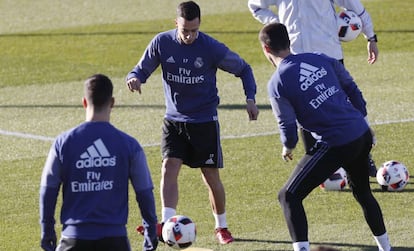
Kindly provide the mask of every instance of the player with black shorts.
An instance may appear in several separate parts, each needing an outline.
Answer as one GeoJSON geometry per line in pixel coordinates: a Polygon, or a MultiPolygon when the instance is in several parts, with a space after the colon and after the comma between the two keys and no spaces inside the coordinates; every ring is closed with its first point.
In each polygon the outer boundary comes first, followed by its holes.
{"type": "Polygon", "coordinates": [[[162,134],[162,143],[161,143],[163,159],[168,158],[175,158],[182,159],[184,164],[190,167],[195,168],[203,167],[222,168],[223,164],[221,145],[220,143],[219,122],[215,121],[200,123],[177,122],[172,120],[164,119],[162,134]]]}
{"type": "Polygon", "coordinates": [[[164,120],[162,142],[162,153],[163,157],[161,185],[162,223],[175,214],[178,201],[178,175],[182,164],[201,169],[203,180],[209,190],[209,198],[215,221],[215,235],[220,244],[227,244],[234,240],[227,226],[225,206],[225,191],[219,175],[219,168],[223,167],[217,109],[219,102],[217,86],[216,71],[220,69],[235,75],[241,79],[246,99],[246,109],[250,120],[257,120],[258,110],[255,103],[256,85],[251,67],[237,54],[232,51],[225,45],[199,30],[201,18],[199,5],[192,1],[179,3],[177,10],[176,28],[156,35],[147,47],[138,63],[127,76],[127,85],[130,90],[141,92],[141,84],[145,82],[160,64],[162,69],[162,82],[164,87],[166,110],[164,120]]]}

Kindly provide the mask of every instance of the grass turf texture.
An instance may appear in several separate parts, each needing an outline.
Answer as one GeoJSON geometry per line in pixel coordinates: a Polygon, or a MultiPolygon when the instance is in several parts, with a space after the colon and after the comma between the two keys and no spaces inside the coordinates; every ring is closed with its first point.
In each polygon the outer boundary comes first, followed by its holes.
{"type": "MultiPolygon", "coordinates": [[[[51,142],[47,140],[85,120],[81,105],[82,83],[87,76],[97,72],[105,73],[114,80],[116,104],[112,117],[112,123],[136,137],[145,146],[154,181],[158,212],[160,208],[159,202],[160,156],[158,147],[161,121],[164,110],[159,72],[154,73],[140,96],[130,93],[123,84],[124,76],[138,60],[146,45],[156,32],[172,28],[175,8],[179,1],[151,1],[152,7],[126,0],[116,4],[111,1],[90,1],[85,5],[80,1],[71,1],[70,6],[43,0],[35,2],[44,8],[40,11],[28,0],[23,10],[11,1],[3,2],[2,15],[0,33],[0,130],[46,136],[46,141],[0,134],[0,174],[2,178],[0,210],[0,250],[39,250],[38,195],[40,173],[51,142]]],[[[200,1],[203,15],[201,29],[223,42],[246,59],[252,65],[258,84],[257,102],[261,111],[258,122],[247,122],[240,80],[220,71],[218,77],[221,100],[220,113],[226,167],[221,173],[227,194],[227,211],[230,228],[236,239],[235,243],[225,246],[216,245],[212,232],[214,224],[207,199],[207,191],[198,172],[184,167],[180,176],[180,200],[178,212],[189,216],[197,223],[198,237],[195,246],[221,250],[291,250],[290,241],[276,195],[303,151],[300,145],[296,149],[294,162],[284,163],[280,157],[281,146],[276,131],[276,125],[267,100],[266,83],[273,70],[262,54],[257,38],[257,32],[261,26],[250,15],[244,1],[233,0],[218,4],[213,1],[200,1]]],[[[413,89],[410,85],[414,76],[411,69],[414,64],[414,31],[412,27],[414,14],[409,1],[362,1],[371,14],[379,40],[380,59],[373,67],[366,64],[366,44],[361,36],[354,42],[344,44],[345,64],[360,86],[367,100],[370,119],[377,134],[378,145],[372,152],[377,165],[392,158],[406,163],[413,179],[414,168],[413,145],[414,132],[413,89]]],[[[317,188],[304,202],[309,221],[309,237],[313,245],[330,245],[343,250],[376,251],[375,244],[364,221],[359,207],[348,190],[343,192],[325,192],[317,188]]],[[[391,240],[397,250],[413,250],[414,214],[414,188],[412,179],[404,191],[399,193],[383,193],[372,178],[372,187],[382,207],[391,240]]],[[[136,204],[131,195],[129,233],[133,249],[139,251],[142,239],[133,232],[140,219],[136,204]]],[[[171,250],[161,244],[159,250],[171,250]]]]}

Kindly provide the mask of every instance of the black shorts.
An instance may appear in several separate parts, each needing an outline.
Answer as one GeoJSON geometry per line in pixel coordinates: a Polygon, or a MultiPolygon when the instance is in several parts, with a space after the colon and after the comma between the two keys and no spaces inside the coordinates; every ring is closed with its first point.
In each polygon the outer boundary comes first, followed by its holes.
{"type": "Polygon", "coordinates": [[[108,237],[96,240],[85,240],[69,238],[62,238],[59,243],[58,248],[57,246],[56,251],[115,251],[113,250],[120,251],[131,251],[129,240],[126,236],[121,236],[117,237],[108,237]]]}
{"type": "Polygon", "coordinates": [[[183,163],[193,168],[202,167],[207,167],[222,168],[223,166],[222,152],[220,140],[219,125],[218,121],[214,121],[202,123],[194,123],[180,122],[164,119],[162,130],[162,142],[161,140],[162,155],[163,159],[170,157],[182,159],[183,163]]]}

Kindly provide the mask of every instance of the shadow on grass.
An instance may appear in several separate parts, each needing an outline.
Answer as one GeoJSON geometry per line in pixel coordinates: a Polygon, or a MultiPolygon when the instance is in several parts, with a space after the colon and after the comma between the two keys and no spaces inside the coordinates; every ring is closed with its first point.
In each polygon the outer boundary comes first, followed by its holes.
{"type": "MultiPolygon", "coordinates": [[[[12,105],[0,105],[1,108],[83,108],[81,104],[36,104],[18,105],[14,105],[10,104],[12,105]]],[[[114,108],[136,108],[140,107],[147,108],[156,108],[163,109],[166,107],[163,105],[152,104],[144,105],[140,104],[134,105],[126,105],[118,104],[120,105],[115,105],[114,108]]],[[[246,104],[220,104],[217,109],[228,110],[242,110],[246,109],[246,104]]],[[[272,109],[270,105],[262,104],[257,104],[258,109],[265,110],[270,110],[272,109]]]]}
{"type": "MultiPolygon", "coordinates": [[[[357,248],[361,251],[378,251],[378,246],[374,245],[352,244],[348,243],[322,242],[314,242],[310,243],[313,245],[328,246],[334,246],[338,248],[342,251],[346,251],[350,248],[357,248]]],[[[274,245],[281,244],[290,244],[293,242],[289,241],[281,240],[280,241],[274,240],[263,240],[253,239],[235,238],[236,243],[237,242],[250,242],[257,243],[276,244],[274,245]]],[[[392,250],[395,251],[413,251],[414,247],[393,247],[392,250]]],[[[255,249],[252,251],[285,251],[285,249],[278,249],[276,246],[275,249],[270,250],[268,249],[255,249]]]]}
{"type": "MultiPolygon", "coordinates": [[[[405,187],[403,190],[399,191],[393,191],[395,192],[388,191],[384,191],[376,181],[372,180],[370,180],[371,187],[371,191],[377,193],[412,193],[414,192],[414,188],[411,188],[414,183],[414,182],[409,181],[407,184],[410,188],[405,187]]],[[[332,191],[335,192],[350,193],[352,192],[350,188],[347,186],[344,190],[338,191],[332,191]]],[[[414,180],[414,176],[410,176],[410,180],[414,180]]],[[[414,251],[414,249],[412,250],[414,251]]]]}
{"type": "Polygon", "coordinates": [[[396,191],[392,192],[388,191],[384,191],[380,188],[376,188],[372,189],[372,192],[387,193],[412,193],[414,192],[414,188],[405,188],[401,191],[396,191]]]}

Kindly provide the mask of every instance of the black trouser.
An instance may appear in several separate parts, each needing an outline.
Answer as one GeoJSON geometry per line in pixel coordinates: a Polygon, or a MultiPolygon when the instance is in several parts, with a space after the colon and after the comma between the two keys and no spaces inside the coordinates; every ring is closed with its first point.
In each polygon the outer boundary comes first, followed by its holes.
{"type": "Polygon", "coordinates": [[[96,240],[85,240],[69,238],[62,238],[56,250],[57,251],[131,251],[129,241],[126,236],[121,237],[108,237],[96,240]]]}
{"type": "Polygon", "coordinates": [[[302,202],[311,191],[324,181],[341,165],[347,172],[349,180],[349,184],[354,197],[360,205],[364,213],[365,219],[374,235],[378,236],[386,233],[381,210],[371,191],[369,181],[369,155],[372,145],[372,135],[369,129],[366,133],[359,138],[345,145],[336,147],[329,147],[324,143],[319,142],[315,144],[311,151],[304,156],[293,171],[287,182],[279,193],[278,198],[283,210],[290,234],[293,242],[304,241],[308,241],[308,229],[306,216],[302,202]]]}
{"type": "Polygon", "coordinates": [[[315,144],[316,143],[316,139],[312,136],[310,132],[305,130],[302,128],[299,129],[301,138],[304,146],[305,152],[308,153],[315,144]]]}

